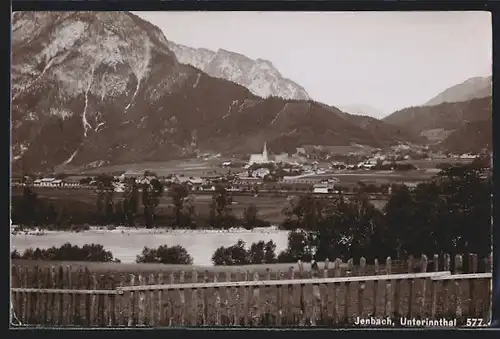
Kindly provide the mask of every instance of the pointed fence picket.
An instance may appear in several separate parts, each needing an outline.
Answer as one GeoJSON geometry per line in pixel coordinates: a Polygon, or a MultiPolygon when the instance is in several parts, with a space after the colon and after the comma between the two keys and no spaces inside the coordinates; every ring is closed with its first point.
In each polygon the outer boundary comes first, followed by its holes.
{"type": "Polygon", "coordinates": [[[66,266],[34,267],[12,266],[12,319],[17,319],[21,324],[69,327],[73,326],[84,327],[230,326],[347,326],[357,317],[384,316],[477,318],[490,319],[491,268],[487,267],[485,273],[477,273],[478,260],[475,254],[467,256],[467,273],[465,273],[463,256],[456,255],[451,266],[451,257],[445,254],[441,266],[437,254],[430,263],[425,255],[417,260],[411,256],[406,262],[395,263],[388,257],[384,266],[375,259],[370,266],[365,258],[360,258],[355,266],[351,258],[346,265],[339,259],[315,265],[308,270],[302,262],[290,267],[287,274],[278,270],[274,272],[268,267],[254,272],[229,270],[223,273],[172,271],[168,274],[168,284],[164,280],[165,272],[143,272],[128,275],[108,273],[99,275],[82,267],[66,266]],[[403,263],[407,273],[400,273],[403,263]]]}

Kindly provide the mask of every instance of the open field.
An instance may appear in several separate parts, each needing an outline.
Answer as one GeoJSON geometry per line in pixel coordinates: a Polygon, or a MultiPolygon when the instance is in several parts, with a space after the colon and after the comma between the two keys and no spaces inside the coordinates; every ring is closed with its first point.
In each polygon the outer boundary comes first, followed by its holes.
{"type": "Polygon", "coordinates": [[[222,168],[221,163],[230,159],[217,158],[208,160],[200,159],[195,159],[173,160],[162,162],[149,162],[134,164],[125,164],[121,165],[105,166],[94,169],[75,170],[74,172],[83,172],[87,175],[94,175],[102,173],[109,173],[130,171],[140,173],[142,173],[146,170],[152,171],[159,176],[166,176],[172,174],[183,174],[186,176],[199,176],[218,173],[219,174],[223,174],[228,172],[228,169],[222,168]]]}
{"type": "MultiPolygon", "coordinates": [[[[296,285],[226,288],[183,289],[159,291],[126,292],[122,295],[34,294],[15,293],[14,303],[17,315],[29,324],[42,324],[100,326],[120,325],[125,326],[216,325],[283,326],[309,326],[314,318],[317,326],[352,326],[356,316],[394,316],[431,317],[434,291],[436,296],[436,316],[455,317],[459,308],[462,316],[483,317],[487,315],[490,306],[487,280],[462,280],[455,283],[432,282],[428,279],[400,280],[321,284],[316,287],[311,284],[296,285]]],[[[205,271],[197,267],[185,268],[184,274],[180,273],[181,266],[140,264],[139,265],[72,263],[70,269],[57,263],[14,261],[13,287],[93,289],[113,289],[119,286],[198,282],[253,280],[253,273],[257,272],[260,280],[311,279],[310,269],[304,264],[303,270],[296,264],[209,268],[205,271]],[[49,267],[52,263],[56,265],[53,269],[49,267]],[[290,266],[294,272],[292,277],[290,266]]],[[[346,272],[346,265],[342,263],[340,276],[374,275],[373,266],[367,266],[363,275],[357,266],[352,271],[346,272]]],[[[325,273],[320,269],[321,276],[333,277],[335,273],[332,268],[325,273]]],[[[381,265],[380,275],[386,273],[385,267],[381,265]]],[[[396,264],[391,273],[399,273],[396,264]]],[[[399,265],[400,272],[405,270],[399,265]]]]}
{"type": "MultiPolygon", "coordinates": [[[[249,204],[255,204],[259,212],[259,217],[271,223],[280,223],[283,219],[282,210],[285,206],[286,200],[286,196],[277,197],[261,195],[262,196],[240,195],[233,193],[233,203],[230,207],[235,216],[241,217],[249,204]]],[[[86,203],[89,208],[94,208],[97,200],[97,194],[94,190],[86,189],[43,188],[33,188],[33,191],[37,193],[39,197],[51,199],[70,201],[78,201],[86,203]]],[[[210,194],[205,193],[203,194],[194,194],[197,214],[208,215],[210,208],[211,198],[210,194]]],[[[161,214],[168,211],[172,212],[172,200],[166,193],[161,197],[160,204],[157,208],[157,213],[161,214]]],[[[18,196],[22,194],[22,187],[12,187],[12,196],[18,196]]],[[[123,199],[123,193],[115,192],[114,197],[115,201],[119,201],[123,199]]]]}

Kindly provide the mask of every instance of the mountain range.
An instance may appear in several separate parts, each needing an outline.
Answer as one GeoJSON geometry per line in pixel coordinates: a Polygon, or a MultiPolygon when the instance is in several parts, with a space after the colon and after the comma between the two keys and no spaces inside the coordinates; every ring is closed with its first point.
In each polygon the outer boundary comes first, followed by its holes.
{"type": "MultiPolygon", "coordinates": [[[[224,78],[210,76],[202,70],[179,60],[172,44],[159,28],[128,12],[20,12],[14,14],[12,26],[12,170],[37,171],[51,169],[59,165],[94,167],[110,164],[168,160],[207,151],[245,154],[261,150],[265,140],[272,152],[291,151],[302,145],[348,145],[352,143],[381,147],[405,141],[414,141],[416,136],[403,128],[374,118],[347,114],[336,108],[309,100],[284,99],[276,94],[267,94],[268,98],[258,96],[235,81],[243,82],[246,76],[230,81],[224,78]]],[[[225,62],[234,58],[225,51],[218,51],[212,61],[202,68],[214,74],[224,74],[225,62]]],[[[258,60],[247,63],[259,74],[267,63],[258,60]]],[[[270,67],[269,74],[277,74],[270,67]]]]}

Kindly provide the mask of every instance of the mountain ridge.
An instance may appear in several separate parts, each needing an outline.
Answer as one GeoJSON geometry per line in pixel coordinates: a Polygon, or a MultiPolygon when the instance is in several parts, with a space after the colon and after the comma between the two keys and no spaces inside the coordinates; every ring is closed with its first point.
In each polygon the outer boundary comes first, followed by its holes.
{"type": "Polygon", "coordinates": [[[487,77],[475,77],[469,78],[463,82],[450,87],[445,90],[433,98],[426,102],[423,106],[434,106],[443,103],[461,102],[473,99],[477,99],[492,96],[492,76],[487,77]]]}

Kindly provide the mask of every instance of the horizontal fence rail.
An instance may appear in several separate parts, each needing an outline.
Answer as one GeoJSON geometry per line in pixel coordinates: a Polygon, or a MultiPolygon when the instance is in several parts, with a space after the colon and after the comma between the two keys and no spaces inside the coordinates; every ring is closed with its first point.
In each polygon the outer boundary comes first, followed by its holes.
{"type": "Polygon", "coordinates": [[[435,276],[430,279],[434,280],[453,280],[474,279],[492,279],[492,273],[476,273],[474,274],[465,274],[445,275],[441,275],[435,276]]]}
{"type": "Polygon", "coordinates": [[[97,295],[101,294],[104,295],[108,295],[121,294],[120,290],[88,290],[66,289],[48,289],[26,288],[11,288],[11,292],[30,293],[36,293],[59,294],[88,294],[93,295],[93,294],[97,295]]]}
{"type": "Polygon", "coordinates": [[[61,266],[39,263],[12,266],[11,322],[20,326],[99,327],[216,326],[263,326],[267,327],[314,326],[340,327],[353,326],[357,318],[373,317],[398,319],[404,317],[435,319],[445,318],[465,322],[467,317],[484,319],[486,324],[490,316],[492,276],[490,266],[484,266],[478,274],[478,260],[476,255],[469,255],[465,268],[462,256],[435,256],[429,262],[424,254],[419,260],[412,257],[399,261],[388,259],[383,266],[376,259],[369,266],[363,257],[356,266],[351,258],[346,264],[339,259],[314,266],[300,262],[294,265],[241,267],[237,269],[215,267],[212,271],[194,268],[190,271],[165,267],[139,273],[126,271],[118,272],[89,271],[89,267],[99,267],[94,264],[90,266],[61,266]]]}
{"type": "Polygon", "coordinates": [[[421,278],[438,277],[442,275],[451,275],[451,272],[447,271],[443,271],[441,272],[418,273],[410,274],[398,274],[386,275],[364,276],[333,278],[318,278],[306,279],[284,280],[250,281],[225,282],[203,283],[168,284],[162,285],[150,285],[123,287],[119,287],[117,291],[140,291],[163,290],[201,289],[204,288],[219,288],[242,287],[264,287],[289,285],[322,284],[339,283],[362,282],[370,281],[393,280],[414,279],[421,278]]]}

